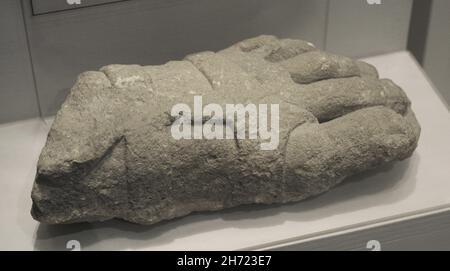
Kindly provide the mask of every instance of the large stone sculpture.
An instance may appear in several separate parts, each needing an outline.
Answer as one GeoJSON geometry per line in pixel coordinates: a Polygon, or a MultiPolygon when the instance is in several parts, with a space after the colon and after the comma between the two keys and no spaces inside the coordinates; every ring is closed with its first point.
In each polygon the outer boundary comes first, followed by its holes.
{"type": "Polygon", "coordinates": [[[139,224],[150,224],[200,211],[213,211],[240,205],[260,203],[265,204],[295,202],[327,191],[352,175],[397,160],[408,158],[417,146],[420,128],[410,108],[410,102],[404,92],[390,80],[379,79],[376,69],[368,64],[320,51],[311,44],[300,40],[278,39],[272,36],[261,36],[243,41],[217,53],[205,52],[190,55],[181,61],[172,61],[160,66],[116,65],[107,66],[98,71],[81,74],[55,119],[38,163],[36,178],[32,193],[32,216],[39,221],[54,224],[104,220],[118,218],[139,224]],[[171,133],[173,123],[178,120],[170,113],[173,105],[182,103],[193,106],[194,96],[201,96],[204,104],[279,104],[279,143],[277,149],[261,150],[262,139],[215,140],[211,139],[175,139],[171,133]]]}

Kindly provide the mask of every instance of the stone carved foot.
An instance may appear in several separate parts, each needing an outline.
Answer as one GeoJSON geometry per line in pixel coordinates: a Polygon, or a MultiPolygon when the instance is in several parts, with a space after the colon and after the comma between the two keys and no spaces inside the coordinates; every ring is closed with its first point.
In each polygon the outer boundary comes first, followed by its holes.
{"type": "Polygon", "coordinates": [[[172,61],[160,66],[114,65],[81,74],[56,117],[38,163],[36,178],[32,193],[33,204],[32,215],[36,220],[51,224],[106,220],[116,218],[142,224],[149,224],[186,215],[192,212],[218,210],[246,204],[267,204],[299,201],[325,192],[354,174],[411,156],[418,143],[420,128],[410,107],[410,102],[404,92],[390,80],[379,78],[375,68],[366,63],[320,51],[311,44],[300,40],[281,39],[271,36],[259,36],[239,43],[219,52],[204,52],[190,55],[181,61],[172,61]],[[279,143],[276,149],[260,150],[261,139],[207,140],[177,140],[170,134],[174,118],[169,114],[175,104],[184,103],[193,107],[194,96],[201,96],[204,104],[279,104],[279,143]]]}

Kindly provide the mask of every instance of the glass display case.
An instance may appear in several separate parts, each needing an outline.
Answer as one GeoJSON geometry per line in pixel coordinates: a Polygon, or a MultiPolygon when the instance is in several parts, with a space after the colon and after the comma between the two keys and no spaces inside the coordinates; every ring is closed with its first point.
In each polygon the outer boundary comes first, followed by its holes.
{"type": "MultiPolygon", "coordinates": [[[[449,105],[450,41],[449,0],[382,0],[378,1],[348,0],[286,0],[280,1],[258,0],[73,0],[5,0],[0,3],[0,195],[0,212],[2,219],[0,230],[0,250],[69,250],[75,248],[90,250],[413,250],[450,250],[450,169],[450,118],[449,105]],[[53,124],[79,75],[86,71],[96,71],[111,64],[150,66],[160,67],[170,61],[183,59],[188,55],[205,51],[217,52],[259,35],[273,35],[281,39],[304,40],[316,49],[366,62],[377,69],[380,78],[389,78],[405,92],[421,128],[420,142],[410,158],[351,176],[328,192],[297,202],[269,205],[246,205],[210,212],[198,212],[169,221],[152,225],[138,225],[117,219],[60,225],[49,225],[34,220],[30,213],[32,202],[30,195],[36,177],[38,161],[53,124]]],[[[337,74],[318,80],[339,80],[337,74]]],[[[60,145],[61,152],[72,151],[60,145]]],[[[330,119],[319,119],[320,126],[330,119]]],[[[209,80],[214,89],[214,80],[209,80]]]]}

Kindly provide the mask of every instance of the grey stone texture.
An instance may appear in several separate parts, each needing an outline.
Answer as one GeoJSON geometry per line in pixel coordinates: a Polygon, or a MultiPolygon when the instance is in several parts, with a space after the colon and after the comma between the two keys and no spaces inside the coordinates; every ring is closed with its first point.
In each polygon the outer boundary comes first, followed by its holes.
{"type": "Polygon", "coordinates": [[[390,80],[379,79],[376,69],[368,64],[320,51],[311,44],[300,40],[281,39],[271,36],[259,36],[239,43],[219,52],[203,52],[190,55],[181,61],[172,61],[160,66],[114,65],[81,74],[55,119],[37,166],[37,174],[32,193],[33,205],[31,213],[35,219],[44,223],[56,224],[106,220],[116,218],[140,224],[151,224],[201,211],[211,211],[249,204],[266,204],[296,202],[325,192],[337,185],[348,177],[393,161],[406,159],[413,154],[420,136],[420,127],[411,109],[411,104],[404,92],[390,80]],[[202,95],[204,104],[280,104],[280,143],[277,149],[270,151],[259,150],[260,139],[212,140],[175,140],[171,134],[172,119],[170,112],[173,105],[180,103],[193,104],[194,95],[202,95]]]}

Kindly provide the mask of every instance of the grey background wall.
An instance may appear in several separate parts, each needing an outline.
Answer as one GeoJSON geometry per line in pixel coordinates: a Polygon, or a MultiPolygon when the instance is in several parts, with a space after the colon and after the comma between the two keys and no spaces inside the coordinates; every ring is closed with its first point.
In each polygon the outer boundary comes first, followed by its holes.
{"type": "MultiPolygon", "coordinates": [[[[21,58],[21,62],[3,58],[3,54],[8,55],[2,40],[0,70],[11,69],[10,65],[23,65],[10,73],[10,77],[22,77],[26,69],[28,75],[21,80],[11,80],[9,84],[0,83],[0,108],[3,121],[38,116],[34,91],[38,94],[40,108],[44,117],[56,112],[80,72],[87,70],[94,70],[106,64],[119,63],[159,64],[171,59],[180,58],[189,53],[204,50],[218,50],[242,39],[264,33],[309,40],[321,48],[356,57],[401,50],[405,50],[410,17],[412,0],[382,0],[382,5],[369,5],[366,0],[163,0],[132,0],[97,6],[34,16],[30,0],[22,0],[23,8],[22,12],[17,0],[2,0],[0,6],[0,13],[5,12],[9,17],[0,27],[0,36],[15,30],[22,33],[22,38],[16,40],[10,45],[15,51],[16,58],[21,58]],[[30,63],[26,49],[25,26],[27,27],[32,66],[24,65],[30,63]],[[31,66],[36,80],[36,90],[32,83],[31,66]],[[26,92],[26,98],[8,98],[26,92]],[[15,13],[6,11],[3,7],[14,8],[15,13]],[[23,11],[25,25],[21,20],[23,11]],[[10,25],[14,20],[16,25],[10,25]]],[[[0,82],[6,81],[2,72],[0,76],[0,82]]]]}
{"type": "Polygon", "coordinates": [[[0,123],[10,121],[38,116],[38,104],[34,87],[31,66],[27,44],[25,29],[20,2],[15,0],[4,0],[0,2],[0,123]]]}
{"type": "Polygon", "coordinates": [[[429,25],[427,40],[426,39],[423,64],[425,70],[437,88],[450,105],[450,1],[446,0],[434,0],[431,9],[431,19],[429,25]]]}
{"type": "Polygon", "coordinates": [[[380,54],[406,48],[412,5],[413,1],[409,0],[383,0],[381,5],[368,5],[367,0],[330,0],[328,23],[326,49],[333,52],[354,57],[360,57],[380,54]]]}

